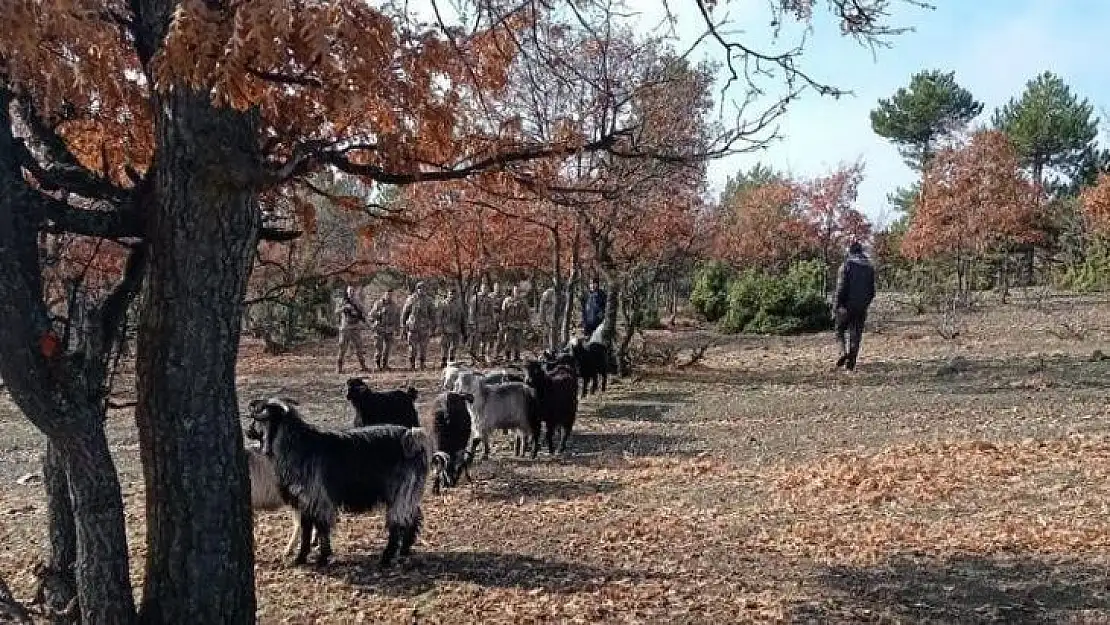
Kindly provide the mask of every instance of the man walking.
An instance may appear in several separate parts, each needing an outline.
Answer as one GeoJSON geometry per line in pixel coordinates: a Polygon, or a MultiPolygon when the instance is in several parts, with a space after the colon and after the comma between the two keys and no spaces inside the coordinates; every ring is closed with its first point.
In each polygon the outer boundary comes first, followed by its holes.
{"type": "Polygon", "coordinates": [[[837,368],[844,367],[849,371],[854,371],[861,344],[863,331],[869,307],[875,295],[875,271],[870,261],[864,254],[862,245],[858,242],[853,242],[849,247],[847,258],[839,270],[835,306],[835,325],[837,340],[840,347],[840,356],[836,364],[837,368]]]}
{"type": "Polygon", "coordinates": [[[441,334],[441,367],[446,367],[449,361],[454,361],[456,356],[456,350],[465,333],[466,325],[466,313],[461,298],[457,297],[455,289],[449,287],[446,299],[441,302],[438,311],[438,324],[441,334]]]}
{"type": "Polygon", "coordinates": [[[584,334],[588,337],[592,337],[595,331],[604,321],[606,310],[606,295],[605,291],[600,289],[598,283],[597,279],[592,279],[589,283],[589,291],[582,304],[582,326],[584,334]]]}
{"type": "Polygon", "coordinates": [[[504,342],[503,346],[508,362],[519,362],[521,358],[521,352],[524,334],[530,322],[530,310],[526,302],[519,295],[519,287],[513,287],[510,295],[504,301],[502,309],[503,330],[504,342]]]}
{"type": "Polygon", "coordinates": [[[417,282],[413,293],[406,300],[401,313],[401,323],[403,330],[406,335],[410,349],[409,361],[411,370],[415,370],[418,362],[420,370],[425,370],[427,346],[435,327],[435,311],[433,302],[424,292],[424,282],[417,282]]]}
{"type": "Polygon", "coordinates": [[[554,351],[558,349],[559,330],[558,326],[559,314],[559,294],[557,290],[558,280],[552,278],[552,285],[542,293],[539,304],[538,316],[545,348],[554,351]]]}
{"type": "Polygon", "coordinates": [[[388,363],[393,341],[399,326],[399,315],[397,306],[392,298],[393,290],[388,288],[371,309],[370,316],[371,327],[375,335],[375,362],[379,371],[389,371],[388,363]]]}
{"type": "Polygon", "coordinates": [[[362,327],[366,317],[356,300],[356,294],[353,286],[348,286],[345,290],[343,298],[337,310],[339,317],[339,351],[337,361],[337,373],[343,373],[344,359],[349,349],[353,348],[363,371],[368,371],[365,361],[362,339],[362,327]]]}

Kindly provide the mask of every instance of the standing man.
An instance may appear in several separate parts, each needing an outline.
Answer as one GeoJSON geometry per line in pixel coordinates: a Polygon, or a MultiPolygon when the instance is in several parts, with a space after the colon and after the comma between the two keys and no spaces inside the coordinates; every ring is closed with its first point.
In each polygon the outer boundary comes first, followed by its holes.
{"type": "Polygon", "coordinates": [[[427,347],[435,327],[435,310],[434,303],[424,292],[424,282],[417,282],[414,291],[407,299],[401,313],[401,323],[403,331],[406,335],[410,349],[409,361],[411,370],[416,370],[417,360],[421,371],[425,369],[427,347]]]}
{"type": "Polygon", "coordinates": [[[510,295],[504,301],[502,308],[502,317],[504,329],[504,348],[507,360],[511,362],[520,362],[524,334],[530,322],[530,309],[524,299],[520,297],[518,287],[513,287],[510,295]]]}
{"type": "Polygon", "coordinates": [[[493,306],[493,300],[487,289],[486,283],[482,283],[481,287],[475,294],[471,303],[470,318],[472,349],[475,359],[484,362],[494,353],[496,332],[496,316],[493,306]]]}
{"type": "Polygon", "coordinates": [[[375,362],[379,371],[389,371],[389,366],[388,362],[393,341],[399,326],[399,314],[397,306],[392,297],[393,289],[386,289],[380,299],[375,302],[370,313],[370,323],[375,335],[375,362]]]}
{"type": "Polygon", "coordinates": [[[344,359],[349,349],[353,347],[363,372],[369,370],[365,363],[361,331],[366,317],[356,300],[355,290],[353,286],[349,286],[345,289],[343,298],[339,305],[337,312],[339,316],[339,350],[337,362],[337,373],[343,373],[344,359]]]}
{"type": "Polygon", "coordinates": [[[558,349],[559,330],[558,326],[559,314],[559,294],[557,290],[558,282],[557,278],[553,278],[551,286],[542,293],[539,304],[538,316],[545,348],[554,351],[558,349]]]}
{"type": "Polygon", "coordinates": [[[582,304],[582,326],[584,334],[588,337],[592,337],[596,329],[603,323],[605,318],[607,297],[605,291],[600,289],[596,278],[590,280],[589,285],[589,290],[582,304]]]}
{"type": "Polygon", "coordinates": [[[875,271],[870,261],[864,254],[862,245],[858,242],[854,242],[849,246],[847,258],[839,270],[835,306],[835,321],[837,341],[840,347],[840,356],[836,364],[837,368],[844,367],[849,371],[854,371],[861,344],[863,331],[869,306],[875,295],[875,271]]]}
{"type": "Polygon", "coordinates": [[[504,345],[504,333],[502,313],[505,298],[501,293],[499,283],[495,282],[489,295],[489,306],[493,316],[492,337],[492,344],[493,352],[496,356],[500,354],[504,345]]]}
{"type": "Polygon", "coordinates": [[[454,362],[456,355],[456,350],[465,333],[467,317],[461,298],[457,296],[454,288],[448,288],[446,299],[441,302],[438,311],[438,326],[441,333],[441,367],[446,367],[449,360],[454,362]]]}

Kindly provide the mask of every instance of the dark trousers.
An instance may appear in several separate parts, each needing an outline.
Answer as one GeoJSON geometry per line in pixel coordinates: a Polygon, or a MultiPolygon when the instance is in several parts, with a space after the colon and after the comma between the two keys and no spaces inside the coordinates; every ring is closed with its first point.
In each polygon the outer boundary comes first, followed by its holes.
{"type": "Polygon", "coordinates": [[[837,315],[835,327],[837,340],[841,350],[841,363],[849,370],[854,370],[861,345],[863,332],[867,315],[867,309],[857,310],[847,309],[837,315]]]}

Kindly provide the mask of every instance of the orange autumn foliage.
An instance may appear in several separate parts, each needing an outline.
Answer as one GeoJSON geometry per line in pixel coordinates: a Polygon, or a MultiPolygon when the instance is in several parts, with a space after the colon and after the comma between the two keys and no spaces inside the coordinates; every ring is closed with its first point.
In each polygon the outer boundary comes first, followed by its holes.
{"type": "Polygon", "coordinates": [[[1100,174],[1096,184],[1083,190],[1080,197],[1082,212],[1086,228],[1093,233],[1101,235],[1110,235],[1110,174],[1100,174]]]}
{"type": "Polygon", "coordinates": [[[977,254],[1011,245],[1036,242],[1043,236],[1037,227],[1037,212],[1040,196],[1035,187],[1023,174],[1016,150],[1007,135],[991,130],[975,133],[966,145],[941,151],[925,172],[924,192],[919,199],[908,231],[902,242],[902,252],[909,258],[919,259],[951,254],[977,254]]]}

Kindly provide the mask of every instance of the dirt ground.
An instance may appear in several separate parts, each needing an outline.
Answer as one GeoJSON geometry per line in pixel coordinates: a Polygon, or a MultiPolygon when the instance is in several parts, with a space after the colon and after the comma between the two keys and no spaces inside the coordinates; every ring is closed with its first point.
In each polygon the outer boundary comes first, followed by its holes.
{"type": "MultiPolygon", "coordinates": [[[[262,514],[256,520],[259,620],[264,623],[710,623],[763,622],[1110,623],[1110,427],[1105,399],[1110,365],[1096,350],[1110,354],[1110,303],[1057,297],[1037,308],[1020,301],[962,317],[957,338],[942,339],[933,316],[911,316],[885,304],[873,311],[859,371],[852,376],[831,371],[835,353],[830,334],[786,338],[722,337],[700,364],[686,369],[646,371],[585,402],[566,457],[513,460],[506,437],[473,472],[474,482],[425,500],[426,525],[411,562],[384,573],[375,564],[385,539],[380,515],[346,516],[336,532],[334,564],[326,571],[292,567],[280,556],[290,527],[287,513],[262,514]]],[[[40,482],[16,483],[20,476],[37,471],[41,439],[4,398],[0,403],[0,568],[21,598],[29,595],[45,515],[40,482]]],[[[264,357],[258,344],[244,344],[238,387],[242,401],[278,391],[299,399],[310,418],[339,427],[351,418],[341,394],[345,377],[332,372],[333,344],[313,345],[292,356],[264,357]]],[[[136,437],[129,413],[112,415],[110,428],[127,498],[136,578],[142,556],[142,483],[136,437]]],[[[413,382],[429,400],[435,374],[376,376],[383,387],[413,382]]],[[[687,333],[653,333],[651,341],[683,341],[687,333]]]]}

